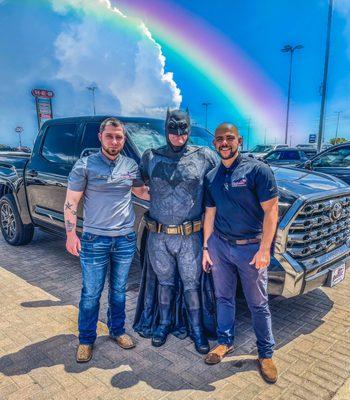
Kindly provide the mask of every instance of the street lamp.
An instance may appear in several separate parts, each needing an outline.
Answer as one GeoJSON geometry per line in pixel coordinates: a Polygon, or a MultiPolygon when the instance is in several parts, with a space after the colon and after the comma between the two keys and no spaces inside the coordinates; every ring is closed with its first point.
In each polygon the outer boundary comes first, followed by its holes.
{"type": "Polygon", "coordinates": [[[323,140],[324,128],[325,113],[327,90],[328,71],[329,59],[330,48],[331,32],[332,18],[333,10],[333,0],[328,0],[328,5],[327,31],[326,46],[325,53],[324,66],[322,86],[322,96],[320,114],[319,124],[319,128],[317,142],[317,151],[320,152],[321,150],[323,140]]]}
{"type": "Polygon", "coordinates": [[[92,93],[93,110],[93,114],[94,116],[96,115],[95,102],[95,91],[98,87],[93,84],[91,86],[87,87],[87,90],[91,91],[92,93]]]}
{"type": "Polygon", "coordinates": [[[289,114],[290,103],[291,89],[292,67],[293,61],[293,55],[295,50],[304,48],[303,47],[303,45],[298,44],[300,45],[293,46],[289,45],[285,45],[281,50],[281,51],[286,53],[290,52],[290,57],[289,78],[288,89],[287,110],[286,119],[285,138],[285,144],[288,144],[288,134],[289,114]]]}
{"type": "Polygon", "coordinates": [[[207,129],[207,125],[208,113],[208,106],[212,104],[209,102],[203,102],[202,105],[203,106],[205,107],[205,129],[207,129]]]}
{"type": "Polygon", "coordinates": [[[24,129],[22,128],[24,127],[18,126],[15,128],[15,132],[18,133],[19,137],[19,149],[20,151],[22,147],[21,136],[21,135],[24,129]]]}
{"type": "Polygon", "coordinates": [[[342,111],[338,111],[334,113],[337,114],[337,122],[336,127],[335,138],[337,138],[338,134],[338,130],[339,126],[340,116],[342,113],[342,111]]]}
{"type": "Polygon", "coordinates": [[[251,122],[251,118],[248,118],[247,121],[247,150],[249,150],[250,144],[249,146],[250,134],[251,122]]]}

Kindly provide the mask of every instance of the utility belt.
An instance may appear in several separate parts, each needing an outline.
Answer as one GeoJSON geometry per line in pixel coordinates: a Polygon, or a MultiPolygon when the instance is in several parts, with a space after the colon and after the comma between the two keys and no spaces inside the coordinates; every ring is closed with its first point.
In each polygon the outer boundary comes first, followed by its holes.
{"type": "Polygon", "coordinates": [[[260,243],[262,236],[263,235],[259,235],[254,238],[246,239],[236,239],[236,240],[228,238],[222,234],[215,231],[215,234],[221,239],[227,242],[232,245],[242,245],[251,244],[260,243]]]}
{"type": "Polygon", "coordinates": [[[170,235],[179,235],[188,236],[195,232],[199,232],[202,228],[202,221],[201,219],[190,221],[186,221],[179,225],[168,225],[162,224],[152,219],[147,212],[144,216],[145,223],[147,228],[150,232],[159,233],[164,233],[170,235]]]}

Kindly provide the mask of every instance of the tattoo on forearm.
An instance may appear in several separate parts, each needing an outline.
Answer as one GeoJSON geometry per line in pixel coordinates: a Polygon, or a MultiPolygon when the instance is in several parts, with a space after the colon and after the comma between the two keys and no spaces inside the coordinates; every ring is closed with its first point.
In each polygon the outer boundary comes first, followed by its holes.
{"type": "Polygon", "coordinates": [[[74,216],[77,215],[77,210],[74,210],[73,208],[73,204],[71,204],[68,200],[66,204],[65,202],[65,210],[70,210],[71,212],[74,216]]]}
{"type": "Polygon", "coordinates": [[[73,231],[75,227],[75,223],[70,222],[72,221],[66,220],[65,224],[66,228],[67,233],[68,232],[72,232],[73,231]]]}

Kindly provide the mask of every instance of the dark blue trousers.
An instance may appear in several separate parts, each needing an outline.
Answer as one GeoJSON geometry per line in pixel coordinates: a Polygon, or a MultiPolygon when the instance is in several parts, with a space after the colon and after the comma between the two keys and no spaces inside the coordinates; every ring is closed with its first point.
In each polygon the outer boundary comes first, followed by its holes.
{"type": "Polygon", "coordinates": [[[239,275],[241,281],[245,297],[252,316],[253,326],[257,340],[259,358],[271,358],[273,354],[274,340],[272,332],[271,320],[271,316],[268,303],[267,286],[268,277],[267,274],[267,268],[261,269],[256,269],[254,265],[248,265],[259,248],[259,244],[233,245],[221,238],[214,232],[209,239],[208,244],[209,254],[213,262],[212,272],[213,276],[217,306],[217,327],[218,343],[223,344],[232,345],[234,340],[235,321],[237,280],[239,275]]]}

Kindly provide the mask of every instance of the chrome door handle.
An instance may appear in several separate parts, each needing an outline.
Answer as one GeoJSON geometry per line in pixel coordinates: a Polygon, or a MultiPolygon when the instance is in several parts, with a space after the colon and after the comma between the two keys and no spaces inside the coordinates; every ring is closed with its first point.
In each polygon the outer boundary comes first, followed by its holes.
{"type": "Polygon", "coordinates": [[[27,173],[28,176],[32,177],[36,177],[38,176],[38,172],[34,170],[29,170],[27,173]]]}

